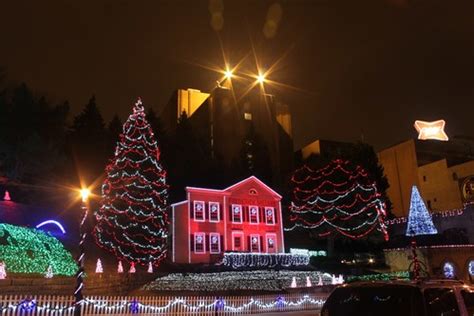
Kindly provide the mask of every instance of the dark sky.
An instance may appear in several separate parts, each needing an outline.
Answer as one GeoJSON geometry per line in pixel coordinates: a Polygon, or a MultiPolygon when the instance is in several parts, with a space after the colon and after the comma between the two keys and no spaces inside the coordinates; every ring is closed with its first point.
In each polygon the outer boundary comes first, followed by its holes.
{"type": "Polygon", "coordinates": [[[68,99],[75,114],[82,108],[94,92],[107,120],[116,112],[125,119],[136,96],[143,96],[145,104],[152,105],[158,110],[165,104],[175,89],[188,87],[209,91],[220,75],[195,64],[223,67],[224,63],[220,46],[221,42],[231,65],[248,55],[239,72],[256,72],[252,54],[252,42],[260,64],[266,69],[284,56],[269,79],[298,88],[294,89],[268,85],[268,91],[277,95],[290,105],[293,115],[295,141],[297,148],[316,138],[353,141],[364,135],[366,141],[380,148],[417,135],[412,125],[415,119],[432,120],[446,118],[448,135],[474,135],[473,119],[474,115],[474,1],[441,0],[289,0],[285,1],[241,0],[223,2],[223,27],[218,33],[212,28],[208,1],[109,0],[103,1],[50,0],[38,1],[4,0],[1,5],[0,24],[0,65],[7,67],[8,80],[16,82],[24,81],[34,90],[47,95],[54,103],[68,99]],[[269,39],[262,32],[270,6],[276,2],[281,5],[282,13],[275,36],[269,39]]]}

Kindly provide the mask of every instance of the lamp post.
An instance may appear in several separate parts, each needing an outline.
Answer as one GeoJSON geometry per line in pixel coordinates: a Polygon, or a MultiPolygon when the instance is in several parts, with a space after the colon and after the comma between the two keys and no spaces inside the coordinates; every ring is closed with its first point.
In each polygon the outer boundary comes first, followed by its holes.
{"type": "Polygon", "coordinates": [[[90,194],[90,190],[86,188],[82,188],[80,192],[82,203],[81,201],[82,218],[80,224],[79,254],[76,261],[78,266],[78,270],[76,274],[76,285],[74,293],[75,298],[74,313],[75,316],[81,316],[81,307],[83,299],[82,290],[84,286],[83,282],[84,266],[84,258],[85,254],[84,245],[87,233],[84,226],[88,213],[88,198],[90,194]]]}

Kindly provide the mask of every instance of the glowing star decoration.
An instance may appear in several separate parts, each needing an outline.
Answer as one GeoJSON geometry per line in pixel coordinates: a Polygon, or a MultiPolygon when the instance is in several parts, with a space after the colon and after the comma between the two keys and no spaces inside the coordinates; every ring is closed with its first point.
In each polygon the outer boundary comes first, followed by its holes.
{"type": "Polygon", "coordinates": [[[7,275],[5,263],[4,262],[0,262],[0,280],[6,279],[7,275]]]}
{"type": "Polygon", "coordinates": [[[124,271],[123,266],[121,261],[118,262],[117,272],[119,273],[123,273],[124,271]]]}
{"type": "Polygon", "coordinates": [[[103,273],[103,268],[102,263],[100,259],[97,259],[95,273],[103,273]]]}
{"type": "Polygon", "coordinates": [[[414,124],[415,128],[419,134],[417,139],[424,140],[433,140],[448,141],[449,139],[447,135],[444,130],[446,122],[444,120],[440,120],[429,122],[417,120],[414,124]]]}
{"type": "Polygon", "coordinates": [[[3,200],[6,201],[11,201],[11,199],[10,195],[8,191],[5,191],[4,197],[3,200]]]}
{"type": "Polygon", "coordinates": [[[296,277],[293,277],[292,280],[290,287],[292,288],[296,288],[297,286],[296,277]]]}

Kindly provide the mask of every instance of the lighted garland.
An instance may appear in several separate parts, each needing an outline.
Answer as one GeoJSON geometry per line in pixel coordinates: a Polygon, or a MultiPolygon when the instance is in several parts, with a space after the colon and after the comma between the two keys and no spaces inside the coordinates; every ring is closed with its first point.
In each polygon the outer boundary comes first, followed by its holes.
{"type": "MultiPolygon", "coordinates": [[[[260,299],[251,298],[246,302],[239,305],[231,304],[223,298],[215,299],[211,297],[202,299],[199,303],[189,303],[186,299],[180,298],[170,299],[166,305],[158,305],[144,304],[140,303],[140,298],[136,298],[129,300],[124,299],[117,301],[111,301],[106,300],[85,298],[82,303],[85,307],[92,306],[95,313],[110,315],[130,313],[134,314],[138,313],[145,314],[159,314],[170,313],[174,311],[175,306],[179,306],[182,311],[189,312],[196,312],[203,311],[214,312],[218,310],[225,312],[240,313],[238,312],[248,313],[248,311],[263,310],[261,311],[282,310],[286,308],[296,309],[299,307],[307,307],[309,304],[314,309],[320,309],[325,302],[325,297],[321,297],[306,295],[302,295],[296,300],[286,300],[281,296],[274,298],[260,299]]],[[[34,299],[25,299],[16,304],[0,305],[0,312],[3,314],[16,313],[18,312],[28,314],[37,312],[43,314],[69,314],[74,310],[74,306],[67,304],[40,304],[34,299]]]]}
{"type": "Polygon", "coordinates": [[[43,274],[49,269],[53,271],[55,275],[62,275],[71,276],[75,274],[77,266],[71,255],[56,238],[42,231],[6,224],[0,224],[0,261],[5,262],[8,272],[17,273],[36,273],[43,274]]]}
{"type": "Polygon", "coordinates": [[[143,265],[157,265],[165,258],[167,251],[168,223],[167,206],[168,208],[166,174],[159,161],[160,152],[149,123],[146,120],[141,100],[139,99],[133,108],[133,112],[123,126],[123,131],[117,144],[114,157],[106,169],[107,176],[102,187],[102,204],[99,210],[95,214],[97,221],[94,231],[96,242],[99,246],[115,254],[118,259],[143,265]]]}
{"type": "Polygon", "coordinates": [[[288,254],[284,253],[274,254],[245,253],[230,252],[228,253],[224,253],[222,264],[226,266],[231,267],[235,269],[247,267],[264,267],[271,268],[279,266],[284,267],[288,267],[305,266],[309,264],[310,260],[309,255],[297,254],[288,254]]]}
{"type": "Polygon", "coordinates": [[[396,271],[398,272],[384,273],[367,275],[357,276],[349,276],[347,279],[348,282],[363,281],[387,281],[397,279],[409,280],[410,276],[408,271],[396,271]]]}
{"type": "Polygon", "coordinates": [[[328,285],[333,283],[333,276],[329,274],[316,271],[289,271],[259,270],[257,271],[239,271],[212,273],[188,273],[184,274],[178,273],[173,273],[166,276],[160,277],[144,286],[141,290],[150,291],[207,291],[211,292],[222,291],[243,291],[247,290],[264,291],[279,291],[291,288],[293,277],[296,281],[298,287],[305,287],[308,276],[312,284],[328,285]]]}
{"type": "Polygon", "coordinates": [[[335,160],[319,170],[314,170],[306,165],[295,171],[291,179],[293,186],[293,197],[290,209],[291,213],[290,220],[292,225],[284,230],[289,231],[300,228],[312,230],[318,237],[326,237],[337,234],[354,239],[359,239],[377,230],[381,232],[387,241],[388,235],[384,221],[386,214],[384,201],[377,189],[375,181],[370,179],[367,172],[361,167],[353,165],[348,161],[335,160]]]}

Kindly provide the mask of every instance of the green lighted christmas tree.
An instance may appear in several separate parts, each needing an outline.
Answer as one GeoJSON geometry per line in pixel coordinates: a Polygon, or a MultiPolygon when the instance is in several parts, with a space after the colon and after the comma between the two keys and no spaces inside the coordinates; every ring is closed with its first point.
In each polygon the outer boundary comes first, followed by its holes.
{"type": "Polygon", "coordinates": [[[140,99],[136,103],[131,114],[123,126],[123,131],[117,144],[114,157],[106,168],[106,176],[102,188],[102,205],[96,213],[97,224],[93,230],[97,245],[115,254],[118,260],[122,260],[143,265],[151,263],[156,266],[165,258],[167,252],[168,224],[167,210],[168,206],[168,187],[166,183],[166,173],[159,162],[160,152],[152,130],[145,117],[144,108],[140,99]]]}

